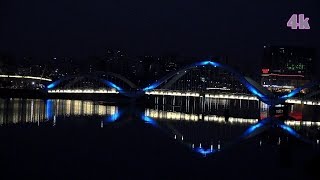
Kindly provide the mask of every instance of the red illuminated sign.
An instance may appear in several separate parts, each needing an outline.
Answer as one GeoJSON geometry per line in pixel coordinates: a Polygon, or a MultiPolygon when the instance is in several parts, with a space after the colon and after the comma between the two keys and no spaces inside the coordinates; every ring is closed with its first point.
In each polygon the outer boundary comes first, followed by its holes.
{"type": "Polygon", "coordinates": [[[262,69],[262,73],[265,74],[269,73],[269,69],[262,69]]]}

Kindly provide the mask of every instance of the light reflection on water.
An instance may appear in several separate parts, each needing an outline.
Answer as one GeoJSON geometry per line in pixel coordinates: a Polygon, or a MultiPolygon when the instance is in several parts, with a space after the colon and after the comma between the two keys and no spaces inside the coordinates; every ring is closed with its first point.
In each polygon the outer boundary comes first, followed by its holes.
{"type": "MultiPolygon", "coordinates": [[[[267,111],[267,106],[255,104],[243,101],[210,100],[204,104],[204,109],[199,109],[195,103],[188,102],[189,110],[182,102],[176,101],[174,107],[171,103],[163,105],[155,104],[143,110],[139,110],[139,108],[133,107],[125,109],[125,111],[131,111],[137,113],[140,117],[136,117],[157,128],[161,128],[163,132],[167,132],[169,136],[187,145],[202,154],[206,155],[218,151],[235,140],[252,127],[260,120],[261,114],[267,111]],[[225,112],[228,108],[228,113],[225,112]]],[[[101,118],[101,123],[97,125],[103,129],[105,123],[112,123],[116,121],[123,121],[122,113],[125,113],[116,106],[111,105],[107,105],[103,102],[99,102],[79,100],[58,100],[20,99],[0,99],[0,125],[23,123],[39,123],[47,121],[52,122],[55,127],[56,120],[66,118],[79,120],[88,119],[88,120],[101,118]]],[[[295,130],[300,133],[305,137],[315,140],[319,139],[319,132],[320,122],[287,120],[285,124],[289,125],[295,130]]],[[[303,105],[299,106],[291,106],[291,113],[300,109],[302,114],[304,113],[307,118],[317,119],[317,115],[308,115],[313,110],[305,110],[303,105]]]]}
{"type": "MultiPolygon", "coordinates": [[[[178,98],[154,97],[154,105],[150,105],[148,109],[145,110],[145,114],[156,120],[161,125],[167,127],[164,129],[170,129],[170,136],[177,140],[188,142],[194,150],[202,154],[210,154],[211,149],[218,150],[231,144],[241,137],[248,139],[265,132],[270,127],[276,126],[279,136],[275,139],[280,139],[277,143],[281,142],[281,139],[287,139],[289,135],[293,135],[299,138],[298,133],[304,138],[312,140],[312,142],[318,142],[320,129],[320,124],[319,107],[300,105],[289,105],[288,110],[289,119],[283,122],[293,128],[283,125],[271,124],[267,126],[263,126],[258,123],[261,119],[267,118],[269,109],[268,105],[255,101],[237,100],[215,99],[206,99],[202,105],[197,99],[191,99],[185,103],[185,98],[176,99],[178,98]]],[[[264,144],[263,140],[259,140],[259,145],[264,144]]],[[[280,113],[282,109],[279,107],[280,113]]],[[[211,152],[218,152],[213,150],[211,152]]]]}
{"type": "Polygon", "coordinates": [[[0,99],[0,124],[6,124],[24,122],[34,122],[43,121],[46,117],[45,110],[46,106],[44,101],[36,99],[12,99],[8,100],[0,99]]]}
{"type": "Polygon", "coordinates": [[[153,121],[173,138],[187,145],[199,153],[205,155],[211,154],[220,150],[224,146],[231,143],[235,140],[251,125],[258,122],[258,119],[249,119],[243,118],[229,117],[227,122],[225,116],[210,115],[196,114],[176,112],[167,111],[151,109],[145,109],[145,116],[152,118],[153,121]]]}
{"type": "MultiPolygon", "coordinates": [[[[203,121],[222,122],[226,122],[226,117],[224,116],[211,115],[197,114],[191,114],[179,112],[166,111],[151,109],[146,109],[145,111],[145,115],[151,117],[155,119],[159,119],[159,120],[163,119],[168,120],[176,120],[191,121],[195,121],[195,122],[203,120],[203,121]]],[[[228,117],[228,122],[231,123],[251,124],[257,123],[259,119],[242,118],[232,117],[228,117]]]]}
{"type": "Polygon", "coordinates": [[[118,112],[118,108],[116,106],[112,106],[101,104],[98,102],[78,100],[50,100],[28,99],[16,99],[7,99],[9,100],[0,99],[0,124],[5,124],[28,123],[43,122],[49,120],[53,120],[54,117],[67,116],[102,116],[102,117],[115,114],[118,112]]]}
{"type": "MultiPolygon", "coordinates": [[[[103,102],[99,102],[79,100],[58,100],[22,99],[14,98],[16,99],[0,99],[0,124],[24,122],[35,122],[49,120],[56,116],[104,116],[113,115],[118,112],[118,107],[104,104],[103,102]]],[[[228,116],[228,121],[231,123],[235,122],[252,124],[257,122],[261,117],[265,119],[265,115],[268,110],[266,105],[261,104],[259,110],[257,104],[250,104],[249,102],[224,100],[211,100],[204,104],[204,109],[197,109],[196,104],[188,101],[189,110],[183,103],[176,102],[178,105],[173,106],[167,99],[165,106],[156,104],[145,109],[145,114],[155,119],[177,120],[194,121],[206,121],[225,122],[225,116],[228,116]],[[228,115],[224,114],[226,109],[228,109],[228,115]]],[[[295,105],[290,108],[289,116],[291,114],[299,114],[303,118],[303,122],[299,119],[287,121],[287,125],[296,126],[302,125],[305,126],[310,126],[314,125],[319,126],[320,118],[319,112],[312,109],[317,107],[310,107],[303,105],[295,105]]]]}

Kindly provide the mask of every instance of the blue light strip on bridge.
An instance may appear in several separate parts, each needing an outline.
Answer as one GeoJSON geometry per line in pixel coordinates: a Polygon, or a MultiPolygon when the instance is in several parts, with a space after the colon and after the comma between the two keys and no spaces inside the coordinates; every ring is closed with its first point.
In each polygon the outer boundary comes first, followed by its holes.
{"type": "Polygon", "coordinates": [[[280,97],[280,99],[284,99],[285,100],[290,98],[294,96],[300,92],[303,88],[301,87],[299,88],[297,88],[293,90],[289,93],[280,97]]]}
{"type": "Polygon", "coordinates": [[[47,89],[51,89],[55,88],[58,84],[60,84],[62,80],[58,80],[52,83],[47,86],[47,89]]]}
{"type": "Polygon", "coordinates": [[[115,84],[109,81],[105,80],[102,81],[108,86],[115,89],[120,92],[121,91],[123,91],[123,89],[115,84]]]}
{"type": "Polygon", "coordinates": [[[258,92],[258,90],[251,85],[252,84],[247,83],[245,84],[247,88],[252,94],[261,98],[265,98],[265,96],[258,92]]]}
{"type": "Polygon", "coordinates": [[[195,150],[195,152],[202,154],[204,156],[209,155],[207,154],[212,154],[218,151],[214,149],[210,149],[198,148],[193,149],[195,150]]]}
{"type": "MultiPolygon", "coordinates": [[[[130,94],[130,92],[124,91],[124,89],[117,85],[112,82],[103,79],[99,79],[103,82],[109,87],[116,89],[119,92],[124,95],[137,97],[138,96],[142,96],[145,92],[153,90],[160,86],[161,84],[165,82],[169,79],[173,77],[178,73],[182,71],[187,71],[193,68],[195,68],[199,66],[208,66],[218,67],[223,69],[234,75],[239,81],[241,83],[254,95],[258,97],[259,99],[267,104],[272,105],[283,103],[285,102],[285,100],[290,98],[294,96],[299,93],[302,89],[314,86],[315,85],[320,82],[316,82],[310,83],[302,87],[297,88],[286,95],[284,95],[280,97],[275,99],[272,95],[272,97],[264,93],[259,90],[259,87],[256,87],[247,80],[243,75],[232,68],[226,65],[221,64],[210,60],[206,60],[204,61],[197,62],[180,69],[180,70],[171,73],[150,85],[146,87],[139,91],[139,93],[135,92],[130,94]]],[[[52,89],[54,88],[63,81],[71,78],[73,77],[69,77],[55,81],[47,86],[47,89],[52,89]]]]}
{"type": "Polygon", "coordinates": [[[142,114],[141,117],[141,118],[143,121],[156,127],[158,126],[155,120],[149,117],[142,114]]]}
{"type": "Polygon", "coordinates": [[[232,73],[238,78],[240,82],[244,84],[248,90],[256,96],[260,98],[265,101],[267,100],[266,96],[259,92],[260,91],[253,86],[247,81],[245,79],[242,75],[233,69],[229,67],[216,62],[211,61],[207,60],[208,61],[203,61],[195,63],[191,65],[181,69],[176,72],[175,72],[170,76],[159,81],[157,81],[149,86],[145,87],[143,90],[144,92],[152,90],[156,88],[166,81],[168,79],[175,75],[177,72],[184,71],[188,69],[193,68],[199,66],[203,66],[210,65],[214,67],[219,67],[224,69],[232,73]]]}
{"type": "MultiPolygon", "coordinates": [[[[103,83],[107,85],[108,87],[113,88],[120,92],[124,91],[123,90],[122,88],[112,82],[102,79],[100,79],[103,83]]],[[[52,89],[56,87],[58,85],[64,80],[67,80],[71,78],[67,78],[65,79],[61,79],[56,81],[52,83],[47,86],[47,89],[52,89]]]]}
{"type": "Polygon", "coordinates": [[[313,82],[311,82],[301,87],[299,87],[293,90],[289,93],[280,97],[280,99],[285,100],[286,100],[294,96],[300,92],[302,90],[306,88],[310,88],[315,86],[319,84],[319,82],[317,81],[313,82]]]}

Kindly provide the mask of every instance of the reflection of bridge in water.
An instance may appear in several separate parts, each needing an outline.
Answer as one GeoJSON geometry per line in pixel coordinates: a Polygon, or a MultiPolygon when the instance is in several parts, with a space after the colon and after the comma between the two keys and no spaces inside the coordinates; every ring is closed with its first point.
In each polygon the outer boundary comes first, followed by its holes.
{"type": "MultiPolygon", "coordinates": [[[[260,134],[268,128],[277,126],[296,137],[303,139],[305,137],[311,142],[319,143],[319,140],[309,136],[312,133],[316,134],[320,126],[320,122],[285,120],[283,125],[279,120],[270,121],[270,119],[260,120],[260,118],[252,118],[231,113],[227,117],[218,111],[214,111],[212,109],[220,109],[223,111],[225,107],[234,104],[239,107],[239,102],[234,103],[235,100],[217,100],[211,108],[212,111],[204,113],[195,110],[185,111],[184,107],[176,106],[159,107],[156,109],[149,108],[143,109],[132,107],[127,107],[123,109],[116,106],[108,106],[99,102],[78,100],[36,100],[14,99],[0,99],[0,125],[5,126],[11,124],[23,125],[38,124],[40,127],[42,122],[44,125],[53,126],[66,127],[69,125],[80,125],[80,127],[86,127],[91,125],[96,128],[104,128],[109,125],[112,127],[112,122],[119,121],[115,127],[128,123],[131,118],[140,118],[149,124],[159,128],[175,139],[183,142],[197,152],[206,155],[224,149],[238,140],[251,138],[260,133],[260,134]],[[294,129],[303,136],[297,134],[294,129]],[[141,113],[141,117],[136,115],[141,113]]],[[[258,101],[251,101],[251,105],[245,106],[249,100],[235,111],[248,111],[252,112],[258,101]]],[[[287,141],[288,134],[280,135],[277,132],[276,137],[279,138],[279,143],[287,141]]],[[[260,144],[266,142],[263,135],[260,144]]]]}
{"type": "Polygon", "coordinates": [[[113,115],[118,113],[118,106],[113,106],[100,104],[96,102],[91,101],[75,100],[66,100],[58,99],[52,100],[28,99],[20,99],[17,98],[13,99],[0,99],[0,125],[5,124],[28,123],[39,123],[47,121],[51,121],[58,117],[87,116],[85,117],[94,116],[98,116],[103,117],[113,115]]]}
{"type": "MultiPolygon", "coordinates": [[[[213,122],[225,124],[226,123],[235,124],[233,125],[239,124],[243,124],[248,125],[257,123],[260,119],[245,118],[239,117],[228,117],[228,120],[226,120],[226,117],[222,115],[214,115],[196,114],[179,112],[165,111],[153,109],[146,109],[145,111],[145,115],[150,117],[156,120],[160,120],[185,121],[191,121],[196,122],[200,121],[207,122],[213,122]]],[[[320,127],[320,122],[307,121],[303,121],[285,120],[284,123],[291,126],[304,126],[308,127],[313,126],[320,127]]]]}
{"type": "MultiPolygon", "coordinates": [[[[259,119],[236,117],[231,116],[227,118],[224,115],[202,114],[181,112],[169,111],[154,109],[146,109],[144,115],[154,120],[156,124],[169,134],[173,138],[189,146],[197,152],[206,156],[207,155],[232,146],[236,143],[257,136],[259,145],[264,144],[270,140],[269,138],[268,129],[274,129],[277,127],[278,131],[272,139],[276,137],[277,145],[284,143],[288,143],[288,134],[308,143],[319,143],[318,134],[319,130],[317,130],[320,126],[320,122],[304,121],[298,121],[286,120],[282,123],[276,119],[270,121],[270,119],[266,119],[262,121],[259,119]]],[[[276,131],[270,131],[274,133],[276,131]]]]}

